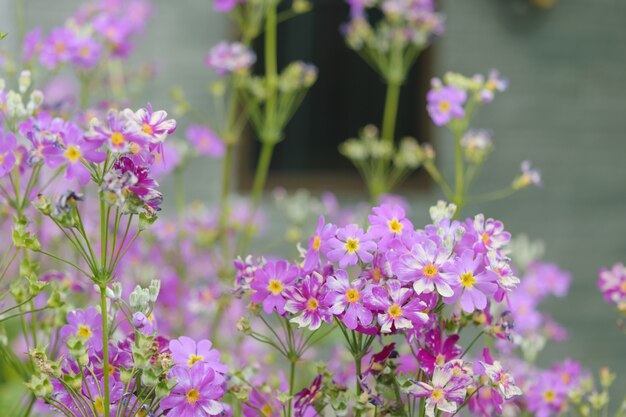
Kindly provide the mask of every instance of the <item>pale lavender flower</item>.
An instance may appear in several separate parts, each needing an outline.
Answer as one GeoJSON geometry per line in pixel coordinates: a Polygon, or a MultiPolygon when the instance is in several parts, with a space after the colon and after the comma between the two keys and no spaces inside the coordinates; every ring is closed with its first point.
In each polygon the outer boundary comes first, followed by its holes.
{"type": "Polygon", "coordinates": [[[370,236],[355,224],[350,224],[345,227],[337,230],[336,236],[328,240],[329,250],[325,255],[330,261],[339,262],[339,266],[342,268],[355,265],[360,261],[367,263],[371,262],[373,258],[372,252],[376,251],[377,246],[375,242],[371,240],[370,236]]]}
{"type": "Polygon", "coordinates": [[[404,288],[399,280],[393,279],[386,282],[386,288],[382,286],[376,286],[372,287],[369,305],[380,311],[377,316],[378,322],[381,326],[381,333],[389,333],[394,330],[410,329],[422,325],[428,321],[428,315],[423,312],[427,307],[425,303],[417,298],[411,298],[414,293],[410,288],[404,288]]]}
{"type": "Polygon", "coordinates": [[[231,43],[223,41],[212,48],[205,59],[205,65],[210,68],[214,69],[218,75],[223,76],[232,73],[238,73],[246,70],[252,66],[256,60],[256,56],[253,51],[242,44],[237,42],[231,43]]]}
{"type": "Polygon", "coordinates": [[[434,88],[429,91],[427,95],[427,110],[433,121],[437,126],[441,126],[445,125],[454,119],[462,119],[465,115],[464,105],[467,98],[466,92],[453,86],[441,86],[441,82],[436,79],[433,82],[434,88]]]}
{"type": "Polygon", "coordinates": [[[444,272],[445,267],[450,267],[449,259],[451,255],[450,250],[444,247],[438,247],[432,240],[428,239],[414,245],[410,253],[400,256],[396,261],[392,263],[392,270],[402,282],[412,283],[416,294],[436,292],[445,297],[451,297],[454,292],[452,287],[456,285],[452,276],[444,272]]]}

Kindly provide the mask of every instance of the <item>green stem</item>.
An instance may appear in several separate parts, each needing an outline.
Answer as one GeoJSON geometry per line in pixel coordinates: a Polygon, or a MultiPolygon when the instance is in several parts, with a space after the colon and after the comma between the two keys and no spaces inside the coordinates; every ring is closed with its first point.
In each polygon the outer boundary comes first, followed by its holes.
{"type": "Polygon", "coordinates": [[[355,411],[355,417],[361,417],[361,411],[358,404],[362,391],[360,383],[361,377],[361,356],[357,355],[354,355],[355,365],[355,371],[356,381],[355,390],[357,398],[357,408],[355,411]]]}
{"type": "Polygon", "coordinates": [[[517,190],[510,186],[503,189],[483,194],[470,198],[468,202],[471,202],[472,204],[488,202],[506,198],[515,193],[517,190]]]}
{"type": "Polygon", "coordinates": [[[480,338],[483,334],[482,330],[481,332],[478,333],[470,343],[460,357],[461,358],[463,358],[469,351],[473,346],[480,338]]]}
{"type": "Polygon", "coordinates": [[[25,0],[16,0],[15,5],[16,20],[17,30],[17,44],[20,51],[25,37],[26,29],[25,6],[25,0]]]}
{"type": "Polygon", "coordinates": [[[381,137],[383,141],[393,144],[394,140],[395,127],[397,118],[397,114],[400,94],[401,84],[395,81],[389,81],[387,88],[384,111],[381,137]]]}
{"type": "Polygon", "coordinates": [[[460,129],[456,129],[455,132],[455,185],[454,202],[457,207],[455,218],[459,218],[460,213],[464,202],[465,187],[464,184],[464,170],[463,151],[461,143],[462,133],[460,129]]]}
{"type": "Polygon", "coordinates": [[[290,417],[292,416],[293,400],[294,388],[295,374],[295,370],[296,360],[291,359],[290,370],[290,377],[289,394],[288,411],[287,416],[290,417]]]}
{"type": "Polygon", "coordinates": [[[108,341],[109,337],[108,332],[108,320],[106,296],[106,284],[100,284],[101,306],[102,325],[103,345],[103,393],[104,417],[110,417],[110,413],[109,370],[108,341]]]}

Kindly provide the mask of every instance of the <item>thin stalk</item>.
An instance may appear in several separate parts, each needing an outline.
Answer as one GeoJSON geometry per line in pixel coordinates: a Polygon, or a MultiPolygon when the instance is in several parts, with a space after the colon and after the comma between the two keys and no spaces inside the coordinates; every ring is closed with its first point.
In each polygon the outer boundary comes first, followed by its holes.
{"type": "Polygon", "coordinates": [[[381,137],[383,141],[393,144],[394,140],[395,127],[397,118],[397,114],[400,94],[401,84],[395,81],[389,81],[387,88],[384,111],[381,137]]]}
{"type": "Polygon", "coordinates": [[[100,284],[102,326],[103,344],[103,393],[104,417],[110,417],[110,403],[109,380],[109,368],[108,343],[109,336],[108,331],[108,320],[106,296],[106,284],[100,284]]]}
{"type": "MultiPolygon", "coordinates": [[[[357,404],[361,395],[362,391],[360,383],[361,377],[361,357],[357,354],[358,355],[354,355],[355,366],[355,370],[356,382],[355,389],[357,400],[357,404]]],[[[360,417],[361,415],[361,411],[358,407],[355,411],[355,417],[360,417]]]]}
{"type": "Polygon", "coordinates": [[[454,203],[456,204],[457,208],[455,215],[457,219],[460,214],[464,201],[465,188],[464,183],[464,170],[463,151],[461,143],[462,132],[458,128],[455,132],[455,185],[454,203]]]}
{"type": "Polygon", "coordinates": [[[291,359],[290,364],[290,375],[289,396],[288,409],[287,416],[290,417],[292,416],[293,400],[294,389],[295,373],[295,369],[296,361],[295,359],[291,359]]]}

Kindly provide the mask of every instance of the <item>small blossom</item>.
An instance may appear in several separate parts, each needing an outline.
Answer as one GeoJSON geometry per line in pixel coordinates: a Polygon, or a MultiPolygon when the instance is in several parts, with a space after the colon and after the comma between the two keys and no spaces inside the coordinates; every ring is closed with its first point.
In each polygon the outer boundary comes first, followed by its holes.
{"type": "Polygon", "coordinates": [[[370,326],[373,318],[373,314],[364,304],[368,297],[364,290],[365,284],[364,280],[358,279],[350,282],[348,275],[344,270],[337,270],[334,275],[327,277],[327,286],[329,290],[325,300],[326,304],[330,306],[330,312],[337,316],[343,315],[343,321],[347,328],[353,330],[357,328],[359,323],[365,327],[370,326]]]}
{"type": "Polygon", "coordinates": [[[13,133],[3,133],[0,129],[0,177],[7,176],[5,175],[9,174],[15,165],[16,161],[15,153],[14,152],[17,146],[17,142],[15,137],[13,133]]]}
{"type": "Polygon", "coordinates": [[[390,333],[393,329],[397,330],[408,329],[422,325],[428,321],[428,315],[423,312],[426,308],[426,304],[417,298],[411,296],[415,293],[409,288],[403,288],[399,280],[388,280],[386,284],[386,289],[381,286],[376,286],[371,289],[371,298],[369,304],[381,312],[378,313],[378,322],[381,326],[381,333],[390,333]]]}
{"type": "Polygon", "coordinates": [[[231,43],[223,41],[212,48],[205,60],[207,67],[214,69],[218,75],[223,76],[232,73],[238,73],[246,70],[252,66],[256,60],[256,56],[253,51],[242,44],[237,42],[231,43]]]}
{"type": "Polygon", "coordinates": [[[307,327],[311,330],[315,330],[319,328],[323,321],[330,322],[331,316],[325,298],[327,289],[324,285],[324,278],[318,273],[314,272],[306,277],[292,290],[288,294],[289,299],[285,306],[285,310],[293,314],[300,314],[290,320],[302,327],[307,327]]]}
{"type": "Polygon", "coordinates": [[[254,279],[249,287],[254,291],[250,298],[252,302],[263,304],[263,309],[265,313],[270,314],[275,310],[281,315],[285,313],[285,308],[287,291],[294,283],[298,275],[299,271],[297,267],[288,263],[287,261],[282,260],[275,262],[269,262],[259,269],[255,271],[254,279]]]}
{"type": "Polygon", "coordinates": [[[438,126],[442,126],[447,124],[453,119],[462,119],[465,114],[463,106],[467,98],[466,92],[453,86],[438,86],[430,90],[427,95],[427,109],[434,123],[438,126]]]}
{"type": "Polygon", "coordinates": [[[436,367],[430,384],[420,381],[415,381],[413,385],[407,391],[419,398],[425,398],[426,416],[431,417],[435,417],[435,409],[448,413],[455,413],[465,397],[466,391],[466,387],[455,380],[453,370],[449,367],[436,367]]]}
{"type": "Polygon", "coordinates": [[[325,256],[331,261],[336,262],[338,261],[341,268],[356,265],[360,261],[367,263],[371,262],[373,258],[372,252],[376,251],[376,243],[373,242],[368,234],[364,233],[363,230],[353,223],[343,228],[338,229],[335,237],[329,239],[329,249],[325,256]]]}
{"type": "Polygon", "coordinates": [[[487,304],[487,296],[493,295],[497,289],[496,281],[497,277],[493,272],[485,268],[483,261],[483,256],[470,250],[465,250],[459,258],[458,257],[451,269],[451,272],[455,278],[456,282],[453,295],[449,297],[444,297],[444,301],[449,304],[453,303],[460,299],[460,304],[463,310],[470,313],[477,309],[482,310],[486,308],[487,304]]]}
{"type": "Polygon", "coordinates": [[[204,339],[197,342],[190,338],[182,335],[180,338],[170,341],[169,346],[175,365],[184,366],[190,368],[197,362],[202,362],[207,364],[215,371],[224,374],[227,370],[226,365],[222,364],[220,358],[220,353],[216,349],[212,349],[212,343],[208,340],[204,339]]]}
{"type": "Polygon", "coordinates": [[[225,145],[221,138],[218,137],[217,134],[207,127],[202,125],[190,125],[186,132],[186,138],[191,142],[198,153],[202,155],[218,158],[224,155],[225,149],[225,145]]]}

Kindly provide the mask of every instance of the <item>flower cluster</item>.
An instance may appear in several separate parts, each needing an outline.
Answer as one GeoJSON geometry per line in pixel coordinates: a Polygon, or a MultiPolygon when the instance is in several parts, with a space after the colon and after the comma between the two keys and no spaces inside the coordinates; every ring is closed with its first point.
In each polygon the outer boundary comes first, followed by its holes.
{"type": "Polygon", "coordinates": [[[230,43],[223,41],[215,46],[208,54],[205,59],[206,66],[215,70],[219,76],[223,76],[232,73],[240,73],[246,71],[254,64],[256,57],[253,51],[238,42],[230,43]]]}
{"type": "Polygon", "coordinates": [[[54,69],[63,64],[68,64],[75,68],[85,70],[92,69],[108,57],[128,57],[133,47],[132,38],[143,31],[147,19],[150,15],[152,7],[149,2],[142,0],[135,0],[128,2],[95,1],[84,5],[62,26],[54,28],[44,37],[40,29],[36,29],[26,35],[24,46],[23,58],[26,62],[37,58],[42,65],[50,69],[54,69]]]}

